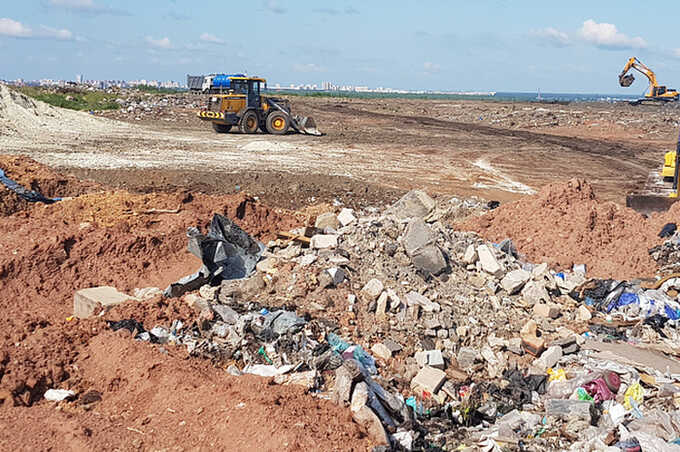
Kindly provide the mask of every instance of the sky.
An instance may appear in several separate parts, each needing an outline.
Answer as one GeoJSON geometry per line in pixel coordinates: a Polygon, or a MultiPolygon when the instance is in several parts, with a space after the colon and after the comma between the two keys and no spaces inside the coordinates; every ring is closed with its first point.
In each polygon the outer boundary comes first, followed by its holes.
{"type": "Polygon", "coordinates": [[[640,1],[576,0],[561,2],[526,0],[424,0],[416,1],[380,0],[251,0],[239,2],[220,0],[33,0],[1,0],[0,15],[0,79],[75,79],[77,73],[88,79],[150,79],[186,81],[186,74],[245,72],[267,78],[270,84],[311,83],[331,83],[404,89],[582,93],[642,93],[648,85],[644,76],[636,73],[636,82],[629,88],[618,87],[618,76],[629,57],[636,56],[656,72],[659,83],[680,89],[680,43],[671,11],[678,9],[676,1],[656,1],[652,7],[640,1]]]}

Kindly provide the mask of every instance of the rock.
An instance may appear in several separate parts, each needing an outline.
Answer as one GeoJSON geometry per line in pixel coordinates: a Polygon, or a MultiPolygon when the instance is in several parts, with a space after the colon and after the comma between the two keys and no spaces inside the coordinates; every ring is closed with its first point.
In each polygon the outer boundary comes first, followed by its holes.
{"type": "Polygon", "coordinates": [[[371,350],[375,356],[376,356],[386,361],[392,358],[392,352],[387,346],[382,343],[377,343],[372,346],[371,350]]]}
{"type": "Polygon", "coordinates": [[[550,302],[551,300],[550,296],[544,285],[542,283],[535,281],[529,281],[524,287],[521,292],[522,297],[529,306],[533,306],[535,304],[543,302],[550,302]]]}
{"type": "Polygon", "coordinates": [[[546,318],[555,319],[560,315],[561,309],[559,305],[551,303],[549,304],[542,303],[538,303],[533,306],[533,313],[538,316],[546,318]]]}
{"type": "Polygon", "coordinates": [[[387,309],[388,297],[387,292],[383,291],[378,298],[376,305],[376,317],[379,321],[386,317],[387,309]]]}
{"type": "Polygon", "coordinates": [[[411,386],[412,390],[419,388],[433,394],[437,392],[446,379],[446,375],[444,371],[427,366],[424,366],[411,381],[411,386]]]}
{"type": "Polygon", "coordinates": [[[578,309],[577,308],[576,319],[577,321],[586,322],[592,319],[592,315],[589,309],[584,305],[580,305],[578,309]]]}
{"type": "Polygon", "coordinates": [[[374,279],[369,280],[366,284],[361,290],[362,295],[369,301],[373,301],[377,299],[383,291],[384,287],[383,283],[379,280],[374,278],[374,279]]]}
{"type": "Polygon", "coordinates": [[[456,357],[458,365],[462,369],[471,368],[480,357],[479,353],[476,349],[469,347],[461,347],[456,357]]]}
{"type": "Polygon", "coordinates": [[[339,229],[341,224],[335,214],[331,212],[327,212],[329,213],[324,213],[317,216],[315,223],[315,227],[323,230],[327,228],[331,228],[335,230],[339,229]]]}
{"type": "Polygon", "coordinates": [[[421,271],[426,275],[438,275],[445,271],[447,267],[446,260],[441,250],[435,245],[429,245],[410,257],[412,262],[416,269],[421,271]]]}
{"type": "Polygon", "coordinates": [[[331,285],[335,287],[341,284],[345,279],[345,273],[343,269],[338,267],[333,267],[324,271],[331,277],[331,285]]]}
{"type": "Polygon", "coordinates": [[[336,248],[338,245],[338,235],[334,234],[317,234],[312,237],[310,241],[310,247],[313,249],[323,249],[336,248]]]}
{"type": "Polygon", "coordinates": [[[50,389],[45,392],[44,397],[47,400],[56,402],[61,401],[75,397],[75,392],[70,390],[56,389],[50,389]]]}
{"type": "Polygon", "coordinates": [[[350,408],[353,413],[359,410],[363,407],[368,405],[370,395],[369,390],[367,383],[362,381],[356,384],[352,393],[351,397],[351,401],[350,408]]]}
{"type": "Polygon", "coordinates": [[[434,209],[436,205],[435,201],[427,195],[424,191],[418,190],[411,190],[388,209],[388,214],[389,213],[395,216],[399,219],[404,219],[416,217],[419,218],[424,218],[430,214],[434,209]]]}
{"type": "Polygon", "coordinates": [[[256,266],[257,271],[268,274],[273,275],[279,272],[276,267],[278,263],[278,260],[274,258],[266,258],[257,263],[256,266]]]}
{"type": "Polygon", "coordinates": [[[468,246],[466,250],[463,258],[463,262],[467,265],[475,264],[477,262],[478,258],[477,250],[473,244],[472,244],[468,246]]]}
{"type": "Polygon", "coordinates": [[[317,256],[313,254],[306,254],[308,255],[301,256],[298,260],[298,264],[301,266],[308,266],[315,262],[317,260],[317,256]]]}
{"type": "Polygon", "coordinates": [[[403,245],[407,255],[412,256],[427,246],[434,242],[430,228],[422,218],[415,218],[410,221],[407,226],[402,241],[403,245]]]}
{"type": "Polygon", "coordinates": [[[154,287],[148,287],[144,288],[135,288],[133,292],[134,298],[136,298],[143,301],[144,300],[150,299],[163,294],[163,292],[160,288],[154,287]]]}
{"type": "Polygon", "coordinates": [[[211,307],[217,314],[225,323],[233,325],[237,323],[239,318],[239,314],[229,306],[216,304],[211,307]]]}
{"type": "Polygon", "coordinates": [[[275,256],[285,259],[293,259],[299,256],[302,252],[302,246],[292,243],[289,246],[279,251],[275,256]]]}
{"type": "Polygon", "coordinates": [[[343,208],[339,214],[337,215],[337,219],[343,228],[351,224],[356,221],[356,217],[353,214],[353,209],[343,208]]]}
{"type": "Polygon", "coordinates": [[[88,318],[94,315],[99,311],[103,310],[107,310],[126,301],[134,299],[132,297],[120,292],[116,288],[108,286],[101,286],[78,290],[74,295],[74,304],[73,313],[76,318],[88,318]]]}
{"type": "Polygon", "coordinates": [[[209,302],[205,299],[195,294],[187,294],[184,298],[187,305],[193,309],[198,312],[211,311],[211,306],[209,302]]]}
{"type": "Polygon", "coordinates": [[[387,293],[389,304],[389,310],[392,312],[397,312],[401,306],[401,300],[393,289],[387,289],[387,293]]]}
{"type": "Polygon", "coordinates": [[[392,354],[397,353],[402,350],[402,346],[396,342],[390,339],[384,339],[383,344],[390,350],[392,354]]]}
{"type": "Polygon", "coordinates": [[[545,403],[546,414],[549,416],[553,416],[569,420],[574,419],[581,419],[590,422],[592,418],[592,408],[593,406],[590,401],[585,401],[565,399],[548,399],[545,403]]]}
{"type": "Polygon", "coordinates": [[[562,348],[559,346],[554,345],[549,347],[542,353],[538,359],[534,360],[533,366],[539,369],[544,372],[548,369],[554,367],[559,361],[563,357],[562,348]]]}
{"type": "Polygon", "coordinates": [[[407,305],[411,306],[416,305],[423,307],[421,308],[426,312],[438,312],[441,310],[441,306],[438,303],[430,301],[428,298],[414,291],[412,291],[406,294],[407,305]]]}
{"type": "Polygon", "coordinates": [[[477,248],[477,252],[479,260],[482,270],[491,275],[497,277],[502,274],[502,269],[491,249],[486,245],[479,245],[477,248]]]}
{"type": "Polygon", "coordinates": [[[372,442],[377,445],[389,445],[390,443],[389,438],[378,416],[368,407],[368,406],[364,406],[356,411],[352,411],[353,420],[366,429],[368,436],[372,442]]]}
{"type": "Polygon", "coordinates": [[[440,350],[428,350],[426,351],[416,352],[415,357],[416,361],[420,367],[428,366],[439,369],[445,369],[445,363],[442,354],[440,350]]]}
{"type": "Polygon", "coordinates": [[[512,295],[520,290],[526,283],[530,279],[531,275],[530,273],[521,269],[509,271],[501,281],[501,285],[505,291],[512,295]]]}
{"type": "Polygon", "coordinates": [[[363,377],[360,370],[358,363],[352,359],[343,361],[341,366],[336,369],[335,374],[335,383],[333,388],[332,399],[334,402],[340,404],[349,403],[352,395],[352,386],[357,382],[361,381],[363,377]]]}

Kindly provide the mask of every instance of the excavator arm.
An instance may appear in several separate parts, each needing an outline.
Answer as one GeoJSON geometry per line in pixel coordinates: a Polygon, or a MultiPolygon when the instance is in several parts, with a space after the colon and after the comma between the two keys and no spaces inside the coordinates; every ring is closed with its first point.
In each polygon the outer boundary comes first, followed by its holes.
{"type": "Polygon", "coordinates": [[[626,64],[619,76],[619,80],[620,86],[627,87],[631,85],[635,79],[632,73],[628,74],[631,69],[634,69],[646,76],[648,78],[650,85],[650,95],[658,85],[655,73],[635,57],[631,57],[626,64]]]}

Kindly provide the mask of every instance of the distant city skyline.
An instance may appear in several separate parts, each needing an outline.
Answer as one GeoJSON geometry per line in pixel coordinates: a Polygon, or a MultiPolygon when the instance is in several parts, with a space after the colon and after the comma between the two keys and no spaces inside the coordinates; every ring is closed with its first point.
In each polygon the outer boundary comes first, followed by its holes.
{"type": "MultiPolygon", "coordinates": [[[[497,0],[474,2],[426,0],[417,4],[378,0],[367,2],[340,0],[326,5],[312,0],[287,1],[269,0],[225,4],[216,0],[204,0],[198,8],[194,3],[171,0],[29,0],[22,2],[5,2],[0,17],[0,52],[8,63],[0,67],[0,79],[70,79],[76,74],[84,74],[89,79],[118,79],[183,80],[187,74],[248,72],[281,84],[318,84],[330,79],[349,86],[388,86],[400,90],[412,90],[616,93],[628,94],[644,92],[648,81],[641,75],[631,88],[620,88],[616,77],[630,56],[636,56],[653,69],[662,85],[680,87],[680,46],[668,27],[661,27],[647,5],[629,0],[571,1],[567,3],[497,0]],[[229,27],[224,26],[225,17],[253,18],[229,22],[229,27]]],[[[675,2],[662,0],[654,4],[655,11],[674,11],[675,2]]]]}

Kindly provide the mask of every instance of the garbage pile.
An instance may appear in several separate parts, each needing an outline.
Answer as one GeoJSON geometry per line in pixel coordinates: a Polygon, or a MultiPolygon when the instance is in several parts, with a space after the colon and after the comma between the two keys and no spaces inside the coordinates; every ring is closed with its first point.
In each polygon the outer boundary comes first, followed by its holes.
{"type": "Polygon", "coordinates": [[[349,209],[318,215],[315,225],[281,234],[281,239],[269,242],[252,275],[234,274],[238,279],[207,277],[199,288],[190,288],[181,298],[200,314],[192,324],[157,325],[148,331],[131,319],[125,319],[140,340],[186,346],[191,355],[214,360],[236,376],[247,373],[270,377],[278,384],[302,384],[313,395],[347,405],[355,421],[365,427],[374,444],[411,450],[421,448],[504,450],[680,450],[680,370],[677,323],[680,313],[680,275],[672,275],[650,282],[589,279],[587,265],[574,265],[571,270],[556,272],[545,263],[526,262],[510,239],[491,244],[473,233],[457,231],[447,222],[464,206],[467,213],[482,214],[491,207],[481,202],[455,200],[438,204],[424,192],[412,191],[388,209],[356,212],[349,209]]]}
{"type": "Polygon", "coordinates": [[[114,100],[121,106],[118,110],[96,112],[100,115],[119,120],[135,121],[150,120],[172,122],[182,121],[187,122],[195,115],[194,111],[202,107],[205,102],[205,98],[194,95],[177,93],[172,95],[167,95],[147,93],[142,94],[133,90],[124,90],[119,93],[119,97],[114,100]]]}

